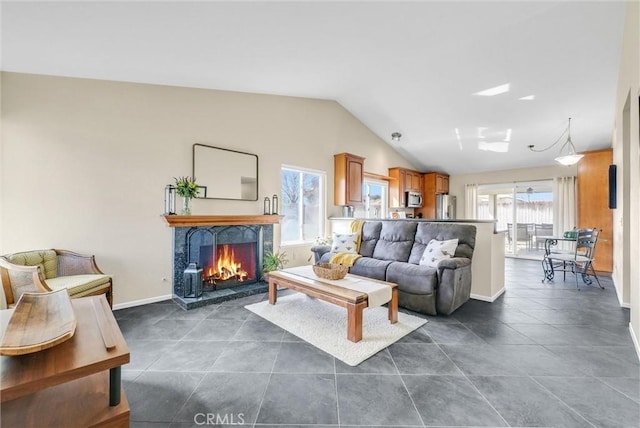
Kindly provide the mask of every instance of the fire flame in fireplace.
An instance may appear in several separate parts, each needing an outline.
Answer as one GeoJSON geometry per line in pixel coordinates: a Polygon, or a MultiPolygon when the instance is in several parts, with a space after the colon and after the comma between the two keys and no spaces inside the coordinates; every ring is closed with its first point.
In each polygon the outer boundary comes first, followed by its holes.
{"type": "Polygon", "coordinates": [[[222,249],[218,255],[215,266],[211,266],[207,269],[206,276],[208,280],[227,280],[234,279],[241,282],[245,280],[248,276],[248,272],[241,269],[241,263],[235,261],[235,251],[228,245],[222,245],[222,249]]]}

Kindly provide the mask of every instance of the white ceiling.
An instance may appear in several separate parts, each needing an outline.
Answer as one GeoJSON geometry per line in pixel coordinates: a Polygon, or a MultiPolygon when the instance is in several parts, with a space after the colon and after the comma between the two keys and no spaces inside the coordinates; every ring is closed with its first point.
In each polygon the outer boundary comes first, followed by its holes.
{"type": "Polygon", "coordinates": [[[621,52],[624,2],[535,1],[531,2],[484,1],[462,2],[257,2],[146,2],[2,2],[2,70],[330,99],[334,99],[423,171],[437,170],[454,174],[552,164],[561,144],[544,153],[532,153],[526,148],[531,143],[542,149],[555,141],[566,127],[568,117],[572,117],[572,138],[578,152],[611,146],[616,84],[621,52]],[[512,130],[507,154],[478,150],[478,141],[505,141],[507,130],[512,130]],[[511,91],[492,97],[480,97],[473,93],[509,82],[511,91]],[[397,131],[404,135],[399,143],[391,142],[391,133],[397,131]],[[535,94],[534,101],[517,100],[535,94]],[[477,136],[482,127],[484,140],[477,136]]]}

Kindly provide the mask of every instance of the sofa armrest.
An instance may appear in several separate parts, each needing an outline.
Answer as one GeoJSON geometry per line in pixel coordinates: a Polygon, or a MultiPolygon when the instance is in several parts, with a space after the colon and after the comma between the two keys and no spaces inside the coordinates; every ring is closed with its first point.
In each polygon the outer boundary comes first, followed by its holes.
{"type": "Polygon", "coordinates": [[[326,253],[330,252],[332,247],[328,245],[318,245],[312,247],[311,250],[313,254],[314,258],[314,263],[318,263],[322,256],[326,253]]]}
{"type": "Polygon", "coordinates": [[[449,258],[441,260],[438,264],[438,270],[445,269],[456,269],[471,265],[471,259],[464,257],[452,257],[454,258],[449,258]]]}
{"type": "Polygon", "coordinates": [[[437,271],[438,281],[438,290],[436,298],[436,309],[439,314],[449,315],[469,299],[471,291],[471,259],[462,257],[455,257],[440,261],[437,271]]]}
{"type": "Polygon", "coordinates": [[[66,250],[54,249],[58,257],[57,276],[66,276],[88,274],[104,274],[98,267],[95,261],[95,257],[92,255],[84,255],[66,250]]]}

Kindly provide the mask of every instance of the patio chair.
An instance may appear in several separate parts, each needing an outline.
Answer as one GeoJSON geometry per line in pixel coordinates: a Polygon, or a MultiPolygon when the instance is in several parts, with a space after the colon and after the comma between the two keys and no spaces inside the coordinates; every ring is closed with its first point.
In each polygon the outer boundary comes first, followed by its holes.
{"type": "Polygon", "coordinates": [[[551,253],[545,256],[546,261],[551,264],[556,271],[563,271],[563,277],[566,281],[566,272],[570,272],[574,274],[577,288],[580,289],[578,281],[578,274],[580,274],[584,283],[590,285],[592,284],[592,275],[601,289],[604,289],[600,283],[597,275],[593,267],[593,261],[595,257],[595,250],[599,233],[598,229],[577,229],[577,236],[574,251],[567,253],[551,253]]]}
{"type": "Polygon", "coordinates": [[[544,224],[534,224],[534,238],[536,250],[540,250],[540,244],[544,245],[545,239],[553,236],[553,224],[548,224],[542,223],[544,224]]]}
{"type": "MultiPolygon", "coordinates": [[[[517,223],[516,232],[516,244],[519,242],[525,242],[527,249],[531,248],[531,240],[532,236],[529,230],[529,225],[525,223],[517,223]]],[[[513,226],[512,223],[507,223],[507,238],[510,245],[512,241],[513,226]]]]}

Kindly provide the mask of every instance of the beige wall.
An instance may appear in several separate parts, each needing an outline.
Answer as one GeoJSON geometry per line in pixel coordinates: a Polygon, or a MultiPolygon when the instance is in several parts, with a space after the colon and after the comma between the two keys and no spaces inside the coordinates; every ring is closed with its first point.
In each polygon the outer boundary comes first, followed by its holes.
{"type": "MultiPolygon", "coordinates": [[[[388,167],[411,165],[337,103],[332,101],[128,83],[9,73],[2,74],[2,134],[0,202],[0,253],[42,248],[61,248],[95,254],[101,269],[114,275],[115,304],[171,294],[171,230],[161,218],[164,187],[176,176],[191,175],[191,145],[196,142],[254,153],[260,157],[259,201],[194,200],[192,204],[192,214],[262,214],[262,198],[279,193],[281,164],[286,164],[327,171],[328,215],[337,215],[341,211],[333,205],[333,154],[346,151],[365,157],[365,171],[386,175],[388,167]]],[[[310,254],[308,246],[288,249],[291,259],[301,264],[310,254]]]]}
{"type": "Polygon", "coordinates": [[[449,193],[456,196],[457,200],[457,218],[464,218],[465,208],[465,185],[470,184],[487,184],[510,183],[518,181],[530,181],[550,179],[556,177],[577,176],[577,166],[570,166],[553,165],[549,166],[503,170],[489,172],[455,175],[450,176],[449,193]]]}
{"type": "Polygon", "coordinates": [[[629,306],[631,310],[631,319],[630,326],[635,342],[637,352],[640,354],[640,271],[638,260],[640,260],[640,225],[638,221],[640,217],[640,119],[639,103],[640,93],[640,5],[637,1],[628,1],[626,15],[621,59],[619,71],[615,112],[615,131],[613,137],[613,158],[618,167],[617,181],[618,185],[618,207],[614,212],[614,266],[613,279],[622,303],[629,306]]]}

